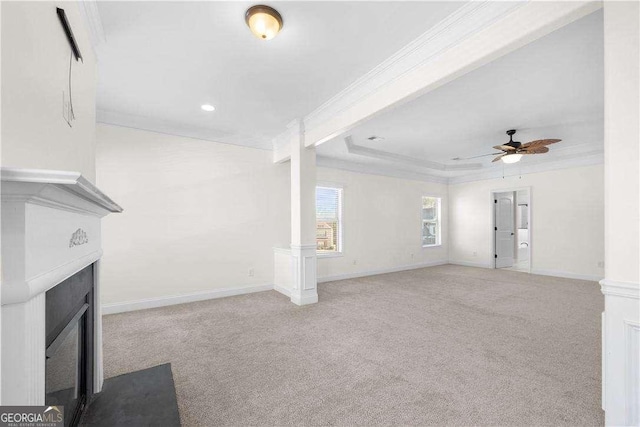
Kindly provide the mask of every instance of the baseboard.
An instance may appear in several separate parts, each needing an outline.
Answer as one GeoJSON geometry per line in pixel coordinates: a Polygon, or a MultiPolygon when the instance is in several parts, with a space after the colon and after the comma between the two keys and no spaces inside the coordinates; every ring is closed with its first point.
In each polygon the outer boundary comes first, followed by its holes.
{"type": "Polygon", "coordinates": [[[565,278],[581,280],[598,282],[604,278],[601,276],[585,275],[566,272],[559,271],[547,270],[532,269],[531,274],[550,276],[565,278]]]}
{"type": "Polygon", "coordinates": [[[335,275],[331,276],[319,277],[316,282],[320,283],[343,280],[370,276],[405,271],[435,266],[448,264],[449,262],[445,260],[441,261],[437,261],[425,263],[404,266],[391,268],[351,273],[335,275]]]}
{"type": "Polygon", "coordinates": [[[276,291],[288,297],[291,297],[291,290],[282,286],[276,285],[274,285],[273,288],[276,291]]]}
{"type": "MultiPolygon", "coordinates": [[[[600,276],[585,275],[566,272],[549,270],[532,269],[531,274],[541,275],[565,278],[580,280],[591,281],[598,281],[603,278],[600,276]]],[[[465,266],[472,267],[485,268],[494,269],[493,265],[490,264],[476,263],[464,261],[458,261],[450,260],[449,264],[465,266]]]]}
{"type": "Polygon", "coordinates": [[[472,267],[483,268],[487,268],[491,269],[494,267],[490,264],[486,264],[477,262],[478,263],[463,261],[458,261],[450,260],[448,263],[450,264],[463,266],[472,267]]]}
{"type": "Polygon", "coordinates": [[[102,304],[102,314],[105,315],[147,309],[173,305],[232,296],[265,291],[274,289],[273,284],[264,284],[260,285],[254,285],[241,287],[231,288],[214,289],[209,291],[153,298],[118,303],[102,304]]]}

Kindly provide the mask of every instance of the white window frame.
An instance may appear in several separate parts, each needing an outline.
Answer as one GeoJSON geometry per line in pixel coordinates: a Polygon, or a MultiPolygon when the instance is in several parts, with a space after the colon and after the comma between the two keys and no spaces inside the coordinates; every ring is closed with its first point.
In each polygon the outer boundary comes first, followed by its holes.
{"type": "Polygon", "coordinates": [[[439,247],[442,246],[442,197],[438,196],[424,195],[420,199],[420,241],[423,248],[439,247]],[[437,203],[436,218],[436,244],[423,244],[424,238],[423,234],[424,230],[424,222],[434,222],[431,220],[427,220],[423,219],[423,206],[424,198],[429,198],[436,199],[437,203]]]}
{"type": "MultiPolygon", "coordinates": [[[[317,250],[316,254],[318,258],[323,258],[342,257],[344,250],[343,244],[344,240],[344,221],[343,217],[344,207],[344,188],[342,185],[331,183],[317,183],[316,189],[321,188],[334,190],[338,190],[338,228],[337,251],[325,251],[317,250]]],[[[317,217],[316,219],[316,225],[317,223],[317,217]]]]}

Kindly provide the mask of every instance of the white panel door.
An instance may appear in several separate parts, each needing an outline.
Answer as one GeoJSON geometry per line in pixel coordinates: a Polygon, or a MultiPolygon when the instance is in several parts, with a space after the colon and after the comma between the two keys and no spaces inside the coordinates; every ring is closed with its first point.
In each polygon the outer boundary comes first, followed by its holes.
{"type": "Polygon", "coordinates": [[[501,268],[513,266],[514,260],[515,237],[514,210],[514,195],[512,191],[505,193],[498,193],[494,194],[495,218],[495,268],[501,268]]]}

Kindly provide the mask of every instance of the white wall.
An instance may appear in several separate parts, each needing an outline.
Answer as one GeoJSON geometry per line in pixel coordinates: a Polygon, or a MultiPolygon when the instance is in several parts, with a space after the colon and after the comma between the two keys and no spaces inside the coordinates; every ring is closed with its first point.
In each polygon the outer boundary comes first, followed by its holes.
{"type": "Polygon", "coordinates": [[[597,280],[604,277],[604,269],[597,264],[604,261],[604,176],[603,165],[593,165],[517,176],[451,185],[449,189],[450,205],[450,262],[484,266],[493,266],[493,208],[490,195],[492,190],[511,189],[531,186],[531,216],[530,220],[531,268],[533,273],[563,275],[597,280]]]}
{"type": "Polygon", "coordinates": [[[97,185],[124,208],[123,214],[107,216],[103,222],[102,298],[105,304],[255,285],[273,283],[273,246],[288,246],[290,237],[289,165],[273,165],[272,152],[107,125],[97,125],[97,185]],[[254,269],[253,276],[249,277],[249,269],[254,269]]]}
{"type": "Polygon", "coordinates": [[[63,1],[53,2],[22,2],[2,2],[2,19],[1,23],[2,41],[1,49],[2,121],[1,140],[2,166],[80,171],[90,182],[95,180],[95,98],[97,75],[96,60],[76,2],[63,1]],[[73,58],[72,71],[72,84],[73,104],[76,118],[71,129],[63,118],[63,91],[68,94],[70,47],[56,13],[56,6],[64,8],[85,62],[77,62],[73,58]]]}
{"type": "Polygon", "coordinates": [[[368,272],[382,271],[427,264],[446,263],[448,257],[447,188],[445,184],[431,183],[318,167],[317,172],[318,184],[335,184],[343,187],[343,256],[330,258],[318,257],[318,280],[352,276],[368,272]],[[421,241],[421,218],[422,196],[434,196],[442,198],[442,246],[423,248],[421,241]]]}

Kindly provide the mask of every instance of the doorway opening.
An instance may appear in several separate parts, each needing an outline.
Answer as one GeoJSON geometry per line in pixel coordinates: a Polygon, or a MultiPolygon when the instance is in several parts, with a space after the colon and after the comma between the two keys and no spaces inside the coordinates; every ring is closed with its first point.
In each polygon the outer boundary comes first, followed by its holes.
{"type": "Polygon", "coordinates": [[[532,252],[531,239],[531,196],[530,188],[517,188],[515,189],[495,190],[491,192],[493,208],[493,227],[494,267],[530,273],[531,269],[531,256],[532,252]]]}

